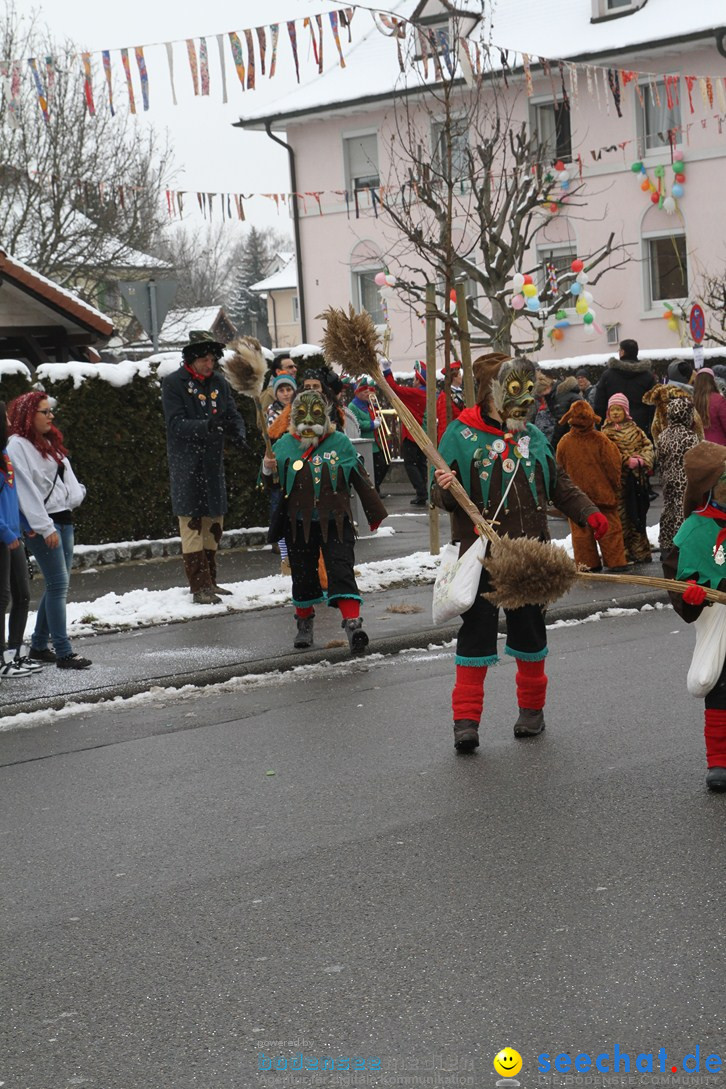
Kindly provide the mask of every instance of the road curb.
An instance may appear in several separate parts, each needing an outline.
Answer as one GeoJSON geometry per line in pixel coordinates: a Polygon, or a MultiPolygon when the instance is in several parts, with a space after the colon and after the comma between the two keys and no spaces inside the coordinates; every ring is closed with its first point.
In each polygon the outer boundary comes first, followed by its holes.
{"type": "MultiPolygon", "coordinates": [[[[202,688],[238,677],[290,671],[295,668],[328,662],[332,665],[351,659],[346,648],[321,648],[302,652],[288,653],[275,657],[229,664],[197,671],[148,678],[86,691],[78,698],[62,695],[33,699],[11,706],[4,717],[10,719],[20,714],[62,709],[69,706],[123,699],[146,692],[155,687],[180,688],[189,685],[202,688]]],[[[667,594],[662,591],[617,595],[609,600],[556,604],[547,610],[547,624],[563,620],[581,620],[609,609],[638,609],[646,605],[669,602],[667,594]]],[[[460,626],[456,624],[427,628],[376,639],[370,648],[373,653],[390,656],[406,651],[425,648],[432,644],[440,645],[454,639],[460,626]]],[[[504,620],[502,616],[499,631],[504,631],[504,620]]]]}

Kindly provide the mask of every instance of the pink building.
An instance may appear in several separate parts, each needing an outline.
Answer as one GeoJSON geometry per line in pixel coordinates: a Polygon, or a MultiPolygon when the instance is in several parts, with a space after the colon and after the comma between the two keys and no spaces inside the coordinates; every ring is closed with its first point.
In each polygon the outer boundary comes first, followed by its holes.
{"type": "MultiPolygon", "coordinates": [[[[346,68],[335,66],[278,101],[274,113],[246,113],[239,126],[274,133],[289,144],[292,191],[305,195],[295,200],[301,338],[315,342],[322,330],[317,316],[327,305],[366,307],[380,323],[385,320],[384,304],[373,278],[384,268],[395,276],[402,238],[378,204],[381,185],[388,196],[405,171],[405,152],[399,135],[403,108],[419,117],[434,162],[440,136],[428,89],[435,80],[435,63],[427,56],[428,78],[423,78],[419,28],[431,30],[443,66],[463,36],[469,49],[458,48],[457,78],[464,89],[488,42],[496,67],[507,66],[506,111],[513,125],[524,119],[547,145],[552,162],[564,163],[571,180],[558,196],[556,215],[543,207],[540,226],[525,265],[543,289],[552,265],[561,274],[575,257],[593,254],[611,233],[629,258],[622,268],[610,270],[592,290],[596,321],[587,326],[569,298],[561,339],[546,341],[538,356],[550,358],[605,352],[620,339],[631,336],[644,347],[691,349],[687,320],[677,320],[675,330],[663,318],[665,301],[673,304],[676,319],[703,297],[705,275],[720,274],[726,254],[726,228],[719,209],[726,172],[726,18],[715,0],[517,0],[499,0],[492,21],[476,17],[481,5],[474,0],[451,0],[459,14],[454,21],[440,0],[396,4],[396,13],[405,18],[401,72],[394,27],[358,10],[353,23],[354,46],[346,53],[346,68]],[[576,207],[568,207],[565,188],[581,185],[576,207]],[[659,204],[640,186],[645,180],[662,190],[659,204]],[[678,183],[672,165],[683,159],[685,180],[678,183]],[[634,173],[633,162],[641,162],[645,173],[634,173]]],[[[403,371],[424,354],[424,329],[419,315],[395,295],[386,303],[391,330],[391,357],[403,371]]],[[[524,343],[527,317],[516,318],[513,342],[524,343]]],[[[462,239],[474,228],[464,212],[459,228],[462,239]]],[[[485,312],[489,302],[469,287],[477,305],[485,312]]],[[[719,315],[706,311],[707,324],[719,324],[719,315]]],[[[464,148],[471,135],[463,131],[459,136],[464,148]]]]}

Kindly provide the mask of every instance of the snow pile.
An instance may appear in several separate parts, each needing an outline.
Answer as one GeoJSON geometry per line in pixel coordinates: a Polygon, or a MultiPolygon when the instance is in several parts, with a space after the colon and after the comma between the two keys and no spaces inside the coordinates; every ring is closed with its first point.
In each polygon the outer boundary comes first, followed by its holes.
{"type": "Polygon", "coordinates": [[[72,378],[76,390],[89,378],[98,378],[117,388],[127,385],[136,377],[148,378],[153,371],[149,359],[141,361],[124,361],[116,364],[106,363],[93,364],[74,361],[66,363],[53,363],[40,365],[37,370],[37,377],[41,383],[61,381],[72,378]]]}
{"type": "Polygon", "coordinates": [[[0,377],[19,374],[29,379],[32,378],[31,372],[25,363],[19,360],[11,359],[4,359],[0,361],[0,377]]]}

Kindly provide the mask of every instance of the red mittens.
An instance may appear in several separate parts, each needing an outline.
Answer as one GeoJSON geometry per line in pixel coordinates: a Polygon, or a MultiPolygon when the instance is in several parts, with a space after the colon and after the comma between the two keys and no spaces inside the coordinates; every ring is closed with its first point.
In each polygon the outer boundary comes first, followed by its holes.
{"type": "Polygon", "coordinates": [[[595,540],[598,541],[607,533],[609,526],[607,518],[600,512],[596,511],[587,517],[587,525],[592,529],[595,540]]]}
{"type": "Polygon", "coordinates": [[[703,604],[706,599],[706,588],[697,583],[695,580],[688,580],[688,589],[685,590],[682,595],[683,602],[689,605],[699,606],[703,604]]]}

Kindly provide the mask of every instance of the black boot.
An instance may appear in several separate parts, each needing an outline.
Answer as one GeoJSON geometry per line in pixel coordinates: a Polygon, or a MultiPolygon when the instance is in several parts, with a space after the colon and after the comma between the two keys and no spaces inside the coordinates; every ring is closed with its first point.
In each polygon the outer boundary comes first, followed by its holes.
{"type": "Polygon", "coordinates": [[[455,749],[460,753],[464,754],[472,752],[479,747],[478,722],[466,719],[454,720],[454,740],[455,749]]]}
{"type": "Polygon", "coordinates": [[[517,738],[523,738],[536,736],[545,730],[545,722],[542,708],[538,710],[519,708],[519,716],[514,726],[514,736],[517,738]]]}
{"type": "Polygon", "coordinates": [[[709,790],[717,792],[721,792],[726,791],[726,768],[722,767],[712,767],[708,769],[706,780],[706,784],[709,790]]]}
{"type": "Polygon", "coordinates": [[[314,616],[302,618],[297,617],[297,632],[294,642],[295,649],[305,649],[311,647],[313,643],[314,616]]]}
{"type": "Polygon", "coordinates": [[[342,626],[346,633],[348,640],[351,654],[356,655],[364,654],[369,643],[369,639],[362,627],[362,619],[359,617],[343,620],[342,626]]]}

